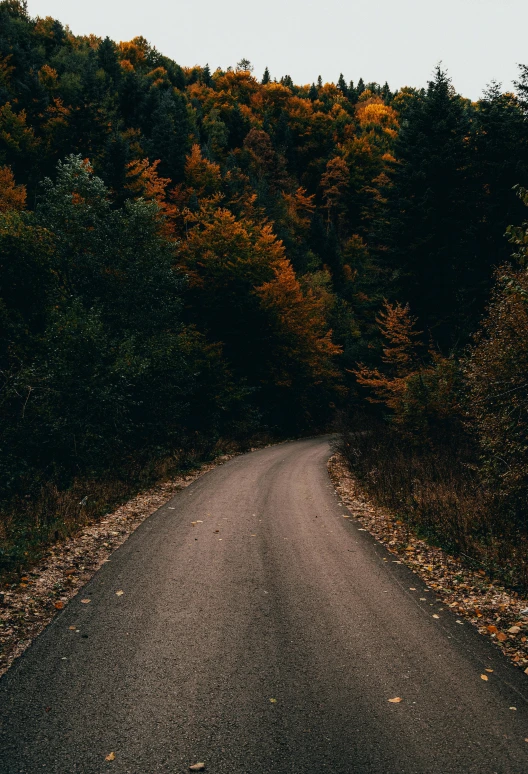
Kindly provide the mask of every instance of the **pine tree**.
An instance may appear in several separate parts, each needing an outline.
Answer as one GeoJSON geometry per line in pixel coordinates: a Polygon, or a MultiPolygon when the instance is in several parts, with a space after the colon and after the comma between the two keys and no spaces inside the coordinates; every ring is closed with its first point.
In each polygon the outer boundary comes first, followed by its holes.
{"type": "Polygon", "coordinates": [[[201,78],[202,83],[206,86],[211,86],[212,82],[211,74],[210,69],[208,64],[206,64],[202,71],[201,78]]]}
{"type": "Polygon", "coordinates": [[[122,75],[122,70],[120,66],[117,50],[117,46],[107,36],[101,43],[97,50],[97,56],[99,67],[103,69],[114,85],[114,86],[118,84],[122,75]]]}
{"type": "Polygon", "coordinates": [[[153,127],[147,147],[151,161],[160,160],[160,173],[164,176],[169,177],[175,182],[182,181],[186,155],[189,149],[189,138],[190,128],[186,102],[182,95],[167,92],[162,95],[158,108],[152,114],[152,123],[153,127]]]}
{"type": "Polygon", "coordinates": [[[266,67],[261,81],[262,85],[265,85],[269,83],[271,79],[270,80],[270,75],[268,67],[266,67]]]}
{"type": "Polygon", "coordinates": [[[318,92],[317,88],[314,83],[312,83],[309,90],[308,95],[308,97],[312,102],[318,99],[318,92]]]}
{"type": "Polygon", "coordinates": [[[447,74],[437,67],[434,81],[430,81],[425,98],[413,101],[394,147],[397,162],[390,170],[391,184],[387,191],[388,202],[384,217],[384,227],[381,240],[385,247],[390,270],[397,279],[393,293],[409,302],[422,327],[444,347],[453,344],[466,329],[471,292],[461,281],[472,260],[468,200],[467,174],[468,154],[466,138],[469,130],[469,123],[463,102],[455,93],[447,74]]]}
{"type": "Polygon", "coordinates": [[[230,114],[228,123],[229,135],[228,144],[230,149],[241,147],[250,127],[248,122],[243,115],[238,102],[237,102],[230,114]]]}
{"type": "Polygon", "coordinates": [[[349,96],[348,95],[348,88],[345,80],[342,73],[341,73],[339,77],[337,86],[345,97],[349,96]]]}

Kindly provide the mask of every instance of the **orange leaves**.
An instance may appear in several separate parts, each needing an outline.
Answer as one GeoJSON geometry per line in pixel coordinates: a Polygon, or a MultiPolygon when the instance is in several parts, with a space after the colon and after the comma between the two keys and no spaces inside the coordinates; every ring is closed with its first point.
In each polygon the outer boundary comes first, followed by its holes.
{"type": "Polygon", "coordinates": [[[10,63],[13,55],[8,55],[0,58],[0,82],[4,87],[8,87],[11,80],[11,76],[15,69],[10,63]]]}
{"type": "Polygon", "coordinates": [[[150,49],[148,42],[143,37],[135,37],[132,41],[126,42],[120,42],[118,45],[118,53],[121,60],[124,60],[131,65],[132,69],[140,65],[144,65],[150,49]]]}
{"type": "Polygon", "coordinates": [[[148,201],[154,201],[158,206],[162,233],[166,236],[173,236],[175,229],[175,220],[179,212],[178,208],[171,200],[168,190],[170,179],[160,177],[157,170],[160,162],[156,161],[151,164],[148,159],[139,160],[135,159],[127,165],[127,189],[138,197],[142,196],[148,201]]]}
{"type": "Polygon", "coordinates": [[[373,97],[368,100],[359,102],[356,107],[356,113],[361,127],[377,125],[385,128],[394,129],[398,124],[396,111],[392,108],[384,103],[380,97],[373,97]]]}
{"type": "Polygon", "coordinates": [[[305,188],[299,187],[294,194],[282,193],[283,198],[285,202],[289,218],[293,225],[303,231],[307,231],[310,227],[312,216],[315,210],[315,203],[314,201],[315,195],[308,195],[305,188]]]}
{"type": "Polygon", "coordinates": [[[58,75],[57,71],[53,68],[46,64],[39,71],[38,76],[40,84],[49,90],[49,91],[53,91],[58,88],[58,75]]]}
{"type": "Polygon", "coordinates": [[[382,358],[384,369],[369,368],[360,363],[353,372],[359,384],[369,388],[373,394],[367,398],[370,402],[384,404],[393,411],[395,421],[417,433],[426,431],[429,422],[454,418],[459,410],[454,387],[458,371],[454,360],[443,357],[437,352],[431,349],[428,354],[428,362],[424,364],[418,356],[420,347],[420,331],[415,330],[415,320],[411,317],[409,307],[385,302],[384,309],[376,319],[384,342],[382,358]]]}
{"type": "Polygon", "coordinates": [[[279,382],[286,385],[289,381],[288,373],[291,371],[292,361],[308,370],[312,379],[317,383],[337,378],[337,373],[332,359],[341,353],[341,348],[332,342],[332,333],[326,326],[323,302],[310,291],[303,293],[292,266],[285,258],[274,269],[275,278],[258,287],[256,291],[261,300],[262,306],[270,312],[276,320],[278,336],[276,355],[272,367],[279,382]]]}
{"type": "Polygon", "coordinates": [[[221,182],[221,173],[219,165],[211,162],[203,157],[198,143],[192,146],[191,152],[187,157],[185,167],[186,182],[188,187],[194,190],[197,196],[201,197],[214,194],[220,190],[221,182]]]}
{"type": "Polygon", "coordinates": [[[26,203],[26,190],[24,185],[16,185],[13,174],[10,168],[6,166],[0,168],[0,212],[5,212],[15,210],[24,210],[26,203]]]}
{"type": "Polygon", "coordinates": [[[415,350],[420,333],[415,330],[415,322],[411,316],[408,305],[403,307],[399,304],[393,305],[385,301],[384,308],[376,319],[384,340],[383,361],[387,367],[387,373],[383,373],[377,369],[372,369],[360,364],[354,372],[359,384],[372,390],[374,397],[367,398],[371,402],[383,403],[398,414],[401,409],[401,404],[407,385],[407,378],[412,372],[415,361],[415,350]]]}
{"type": "Polygon", "coordinates": [[[26,113],[23,109],[19,113],[15,113],[10,102],[6,102],[0,109],[0,137],[11,152],[17,154],[30,154],[35,151],[39,142],[35,137],[33,129],[27,126],[27,117],[26,113]]]}
{"type": "Polygon", "coordinates": [[[326,170],[321,179],[321,187],[323,191],[323,195],[324,205],[330,216],[330,212],[337,208],[340,204],[349,184],[349,172],[348,165],[342,157],[338,156],[330,160],[326,166],[326,170]]]}

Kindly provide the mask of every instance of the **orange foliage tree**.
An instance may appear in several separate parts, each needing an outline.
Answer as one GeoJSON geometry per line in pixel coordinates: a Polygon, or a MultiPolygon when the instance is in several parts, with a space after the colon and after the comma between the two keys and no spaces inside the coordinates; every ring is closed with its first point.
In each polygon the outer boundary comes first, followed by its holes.
{"type": "Polygon", "coordinates": [[[228,360],[241,380],[259,391],[261,404],[272,410],[279,405],[298,416],[300,412],[307,416],[314,401],[330,401],[337,388],[338,376],[334,360],[341,350],[333,343],[324,313],[324,303],[310,291],[303,292],[281,242],[275,236],[270,224],[261,225],[244,218],[237,219],[229,210],[203,206],[197,216],[195,225],[181,246],[180,266],[190,279],[190,315],[193,323],[210,337],[222,342],[228,360]],[[285,388],[289,391],[286,400],[284,396],[285,388]]]}
{"type": "Polygon", "coordinates": [[[417,440],[443,431],[445,425],[458,418],[460,413],[457,396],[458,366],[453,359],[443,357],[431,347],[426,359],[422,357],[421,332],[416,329],[416,320],[411,316],[409,305],[393,304],[385,301],[384,308],[376,318],[383,341],[382,357],[383,369],[373,368],[360,364],[354,371],[358,384],[369,389],[371,393],[367,398],[368,402],[381,404],[389,409],[394,423],[402,429],[411,431],[417,440]]]}
{"type": "Polygon", "coordinates": [[[9,167],[0,167],[0,212],[6,212],[16,210],[24,210],[26,203],[26,188],[22,185],[16,185],[12,171],[9,167]]]}

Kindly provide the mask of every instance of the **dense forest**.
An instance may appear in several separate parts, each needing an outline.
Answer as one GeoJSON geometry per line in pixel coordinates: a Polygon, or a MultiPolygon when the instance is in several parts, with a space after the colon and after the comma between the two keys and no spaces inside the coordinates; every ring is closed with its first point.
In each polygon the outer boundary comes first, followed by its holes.
{"type": "Polygon", "coordinates": [[[73,525],[102,512],[115,492],[125,493],[163,467],[262,435],[281,438],[341,426],[343,452],[369,492],[430,536],[513,583],[527,583],[523,560],[528,539],[528,296],[526,211],[528,178],[528,66],[521,66],[515,95],[492,83],[477,103],[458,95],[446,72],[438,66],[425,90],[346,80],[297,86],[287,74],[275,81],[267,70],[258,78],[247,59],[227,70],[180,66],[139,37],[127,43],[76,35],[54,18],[31,18],[21,0],[0,1],[0,415],[0,565],[7,570],[22,568],[37,545],[66,535],[73,525]]]}

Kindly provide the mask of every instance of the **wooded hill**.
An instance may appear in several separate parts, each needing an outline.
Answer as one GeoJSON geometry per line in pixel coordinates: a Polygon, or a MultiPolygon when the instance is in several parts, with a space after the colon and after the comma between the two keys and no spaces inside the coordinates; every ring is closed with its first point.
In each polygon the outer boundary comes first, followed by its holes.
{"type": "MultiPolygon", "coordinates": [[[[447,74],[438,67],[426,90],[339,79],[336,84],[295,85],[289,76],[256,78],[247,59],[227,71],[181,67],[140,38],[125,42],[75,35],[55,19],[31,19],[24,1],[0,2],[0,369],[2,380],[0,473],[5,567],[20,566],[28,546],[69,532],[56,504],[70,492],[95,491],[101,479],[138,480],[139,473],[191,450],[206,453],[227,440],[243,442],[262,431],[281,436],[323,429],[341,412],[348,456],[366,482],[381,458],[377,437],[405,452],[397,507],[416,512],[416,461],[434,457],[433,469],[466,469],[487,504],[456,506],[474,513],[494,513],[496,521],[478,515],[480,545],[491,543],[507,523],[513,540],[525,540],[528,482],[527,391],[528,339],[525,208],[528,179],[528,67],[521,66],[516,96],[493,84],[476,104],[457,94],[447,74]],[[356,434],[358,410],[368,413],[368,433],[356,434]]],[[[470,527],[444,527],[435,515],[429,528],[459,550],[470,527]]],[[[105,497],[91,495],[95,514],[105,497]]]]}

